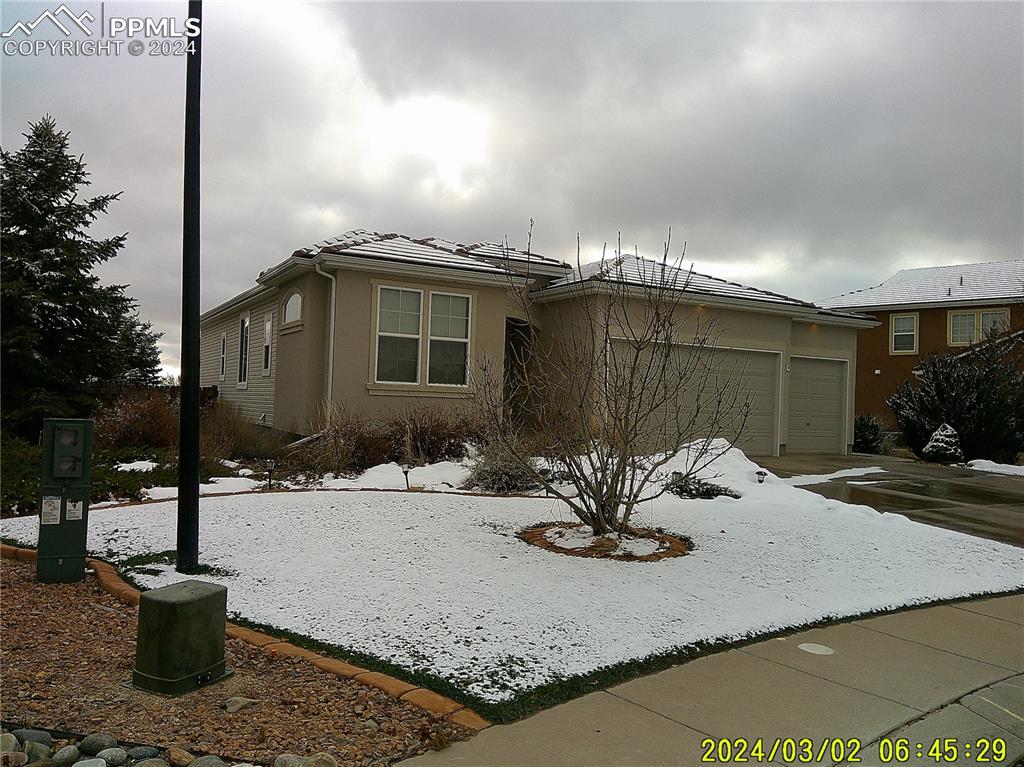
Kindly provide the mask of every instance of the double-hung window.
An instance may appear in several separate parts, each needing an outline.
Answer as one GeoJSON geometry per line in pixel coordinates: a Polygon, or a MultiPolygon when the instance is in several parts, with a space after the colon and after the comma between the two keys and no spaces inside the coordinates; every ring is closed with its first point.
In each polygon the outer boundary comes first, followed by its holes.
{"type": "Polygon", "coordinates": [[[376,382],[401,383],[418,383],[420,349],[422,292],[418,290],[380,287],[378,297],[378,312],[376,374],[376,382]]]}
{"type": "Polygon", "coordinates": [[[965,346],[983,339],[990,333],[996,333],[1006,330],[1009,326],[1009,310],[1005,308],[997,309],[967,310],[951,311],[949,315],[949,334],[948,341],[950,346],[965,346]]]}
{"type": "Polygon", "coordinates": [[[220,355],[219,378],[220,381],[224,381],[226,372],[227,340],[227,336],[226,332],[221,334],[220,345],[220,355]]]}
{"type": "Polygon", "coordinates": [[[890,354],[913,354],[918,352],[918,314],[891,315],[891,333],[890,354]]]}
{"type": "Polygon", "coordinates": [[[262,360],[262,371],[263,375],[269,375],[271,369],[272,351],[272,335],[273,329],[272,318],[269,314],[264,317],[262,360]]]}
{"type": "Polygon", "coordinates": [[[428,359],[428,384],[465,385],[467,382],[467,368],[469,348],[470,308],[470,296],[449,294],[435,292],[430,295],[430,317],[428,359]]]}
{"type": "Polygon", "coordinates": [[[247,385],[249,340],[250,332],[250,319],[248,313],[239,318],[238,372],[237,379],[239,387],[247,385]]]}
{"type": "Polygon", "coordinates": [[[949,338],[950,345],[967,345],[973,343],[976,339],[976,313],[972,311],[967,312],[954,312],[950,315],[949,338]]]}

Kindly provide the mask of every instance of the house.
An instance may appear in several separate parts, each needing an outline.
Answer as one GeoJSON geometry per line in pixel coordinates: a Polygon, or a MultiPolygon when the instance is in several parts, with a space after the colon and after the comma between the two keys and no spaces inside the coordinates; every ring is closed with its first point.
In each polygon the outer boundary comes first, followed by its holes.
{"type": "MultiPolygon", "coordinates": [[[[325,402],[341,403],[369,414],[462,398],[472,369],[486,356],[499,369],[526,319],[531,319],[541,333],[558,333],[572,312],[580,310],[579,291],[599,290],[607,277],[596,264],[573,269],[559,260],[490,243],[461,244],[435,237],[418,238],[356,230],[296,251],[290,257],[259,274],[255,286],[204,313],[201,319],[201,385],[218,387],[221,398],[235,404],[245,416],[268,427],[299,434],[309,434],[325,402]],[[526,317],[509,291],[529,289],[540,319],[526,317]]],[[[722,333],[716,353],[722,363],[742,369],[753,393],[754,410],[744,434],[744,449],[755,456],[799,452],[843,453],[852,440],[857,331],[874,323],[861,315],[820,308],[809,302],[695,273],[680,281],[686,302],[716,315],[722,333]]],[[[653,262],[634,257],[617,272],[627,280],[640,278],[653,262]]]]}
{"type": "Polygon", "coordinates": [[[873,414],[891,424],[895,421],[885,402],[902,381],[909,378],[922,358],[936,352],[964,350],[994,329],[1024,327],[1024,259],[901,270],[879,285],[845,294],[820,302],[823,307],[866,314],[879,321],[877,326],[862,329],[858,335],[857,354],[856,411],[873,414]]]}

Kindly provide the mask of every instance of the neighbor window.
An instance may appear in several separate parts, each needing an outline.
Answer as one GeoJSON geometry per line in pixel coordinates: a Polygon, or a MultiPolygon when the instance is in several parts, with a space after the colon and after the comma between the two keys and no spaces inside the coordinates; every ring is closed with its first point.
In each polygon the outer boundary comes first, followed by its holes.
{"type": "Polygon", "coordinates": [[[969,345],[991,333],[1006,330],[1009,326],[1009,308],[999,309],[965,310],[949,312],[949,344],[956,346],[969,345]]]}
{"type": "Polygon", "coordinates": [[[286,324],[299,321],[301,319],[302,305],[302,296],[298,293],[293,293],[285,301],[283,312],[283,323],[286,324]]]}
{"type": "Polygon", "coordinates": [[[433,384],[465,385],[467,381],[467,365],[469,345],[470,296],[438,293],[432,293],[430,299],[430,318],[428,356],[428,383],[433,384]]]}
{"type": "Polygon", "coordinates": [[[243,315],[239,321],[238,373],[237,380],[239,385],[247,384],[247,368],[250,328],[250,319],[248,315],[243,315]]]}
{"type": "Polygon", "coordinates": [[[263,350],[262,359],[262,370],[264,374],[268,374],[271,368],[272,319],[269,315],[264,318],[263,350]]]}
{"type": "Polygon", "coordinates": [[[226,333],[222,333],[220,347],[220,357],[219,378],[220,382],[224,380],[226,371],[226,360],[227,342],[226,333]]]}
{"type": "Polygon", "coordinates": [[[422,292],[413,290],[381,287],[378,296],[378,310],[376,382],[418,383],[420,343],[421,310],[422,292]]]}
{"type": "Polygon", "coordinates": [[[891,320],[891,338],[890,351],[894,354],[912,354],[917,352],[918,346],[917,340],[918,324],[918,314],[905,314],[903,315],[892,315],[891,320]]]}

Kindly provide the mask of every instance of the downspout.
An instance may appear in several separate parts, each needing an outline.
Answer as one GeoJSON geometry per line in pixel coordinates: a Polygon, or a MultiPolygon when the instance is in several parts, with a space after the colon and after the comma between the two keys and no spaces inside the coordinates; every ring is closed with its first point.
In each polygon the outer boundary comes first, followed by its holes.
{"type": "Polygon", "coordinates": [[[328,367],[326,399],[328,408],[326,417],[330,418],[332,410],[335,355],[336,317],[336,291],[337,281],[335,276],[322,270],[319,261],[315,266],[315,272],[331,281],[330,294],[330,324],[328,342],[328,367]]]}

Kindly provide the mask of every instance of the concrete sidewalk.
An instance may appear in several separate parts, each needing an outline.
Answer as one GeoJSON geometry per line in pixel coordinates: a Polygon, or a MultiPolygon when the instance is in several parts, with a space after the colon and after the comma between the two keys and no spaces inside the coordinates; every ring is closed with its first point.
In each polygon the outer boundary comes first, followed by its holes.
{"type": "MultiPolygon", "coordinates": [[[[489,728],[469,741],[408,761],[416,767],[444,765],[567,767],[687,767],[701,764],[703,738],[811,738],[817,746],[825,738],[859,739],[865,745],[860,755],[864,765],[880,764],[876,740],[884,736],[911,738],[911,748],[936,738],[1004,738],[1008,757],[991,764],[1012,764],[1024,751],[1024,594],[909,611],[817,629],[712,655],[556,706],[517,723],[489,728]]],[[[911,756],[909,764],[935,764],[934,759],[911,756]]]]}

